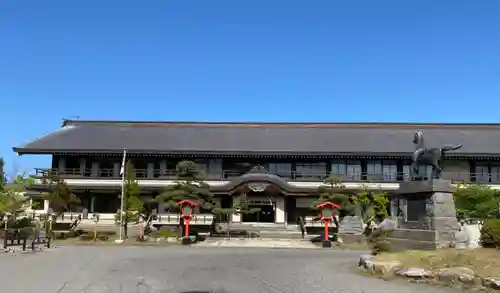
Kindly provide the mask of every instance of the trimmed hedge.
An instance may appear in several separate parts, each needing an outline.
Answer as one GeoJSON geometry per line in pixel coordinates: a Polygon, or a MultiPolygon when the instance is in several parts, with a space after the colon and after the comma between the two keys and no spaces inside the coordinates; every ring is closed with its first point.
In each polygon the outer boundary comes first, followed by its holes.
{"type": "Polygon", "coordinates": [[[484,223],[481,229],[480,242],[483,247],[488,248],[499,248],[500,250],[500,219],[489,219],[484,222],[484,223]]]}

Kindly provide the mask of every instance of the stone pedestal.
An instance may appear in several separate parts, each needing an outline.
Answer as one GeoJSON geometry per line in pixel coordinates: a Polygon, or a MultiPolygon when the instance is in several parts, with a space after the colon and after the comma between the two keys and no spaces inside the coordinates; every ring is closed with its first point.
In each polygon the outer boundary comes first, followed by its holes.
{"type": "Polygon", "coordinates": [[[417,249],[432,250],[449,246],[453,238],[454,234],[460,227],[456,217],[456,211],[452,193],[454,189],[449,180],[434,179],[426,181],[414,181],[401,183],[400,187],[397,191],[398,206],[397,221],[397,229],[391,233],[388,239],[395,249],[417,249]]]}

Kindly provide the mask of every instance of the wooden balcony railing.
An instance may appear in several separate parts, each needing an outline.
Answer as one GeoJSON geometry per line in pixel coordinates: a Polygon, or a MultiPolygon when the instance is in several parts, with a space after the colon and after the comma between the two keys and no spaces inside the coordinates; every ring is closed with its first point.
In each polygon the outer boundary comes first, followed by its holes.
{"type": "MultiPolygon", "coordinates": [[[[385,173],[355,173],[339,174],[292,172],[289,174],[277,174],[286,181],[296,181],[319,182],[324,180],[332,175],[337,176],[341,182],[396,182],[409,181],[411,176],[407,173],[399,173],[395,172],[385,173]]],[[[111,179],[120,179],[119,171],[111,169],[101,169],[97,170],[85,169],[45,169],[37,168],[35,176],[39,178],[46,178],[51,174],[66,179],[74,178],[111,179]]],[[[500,174],[493,174],[458,172],[443,172],[443,178],[455,182],[500,183],[500,174]]],[[[145,169],[135,169],[136,177],[140,180],[172,180],[176,179],[176,174],[175,170],[169,170],[161,171],[157,169],[149,171],[145,169]]],[[[230,180],[245,174],[244,172],[227,171],[223,171],[219,173],[210,173],[206,175],[206,180],[230,180]]]]}

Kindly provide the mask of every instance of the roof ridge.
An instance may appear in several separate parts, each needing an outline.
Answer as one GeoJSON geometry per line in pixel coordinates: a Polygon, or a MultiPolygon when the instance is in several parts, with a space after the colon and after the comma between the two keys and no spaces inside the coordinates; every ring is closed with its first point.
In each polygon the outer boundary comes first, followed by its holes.
{"type": "Polygon", "coordinates": [[[145,126],[149,127],[158,126],[197,126],[250,127],[316,127],[321,128],[325,127],[346,128],[396,128],[417,128],[421,127],[430,128],[442,127],[447,128],[500,128],[500,123],[449,123],[427,122],[258,122],[214,121],[142,121],[98,120],[63,120],[63,127],[71,125],[98,125],[121,126],[145,126]]]}

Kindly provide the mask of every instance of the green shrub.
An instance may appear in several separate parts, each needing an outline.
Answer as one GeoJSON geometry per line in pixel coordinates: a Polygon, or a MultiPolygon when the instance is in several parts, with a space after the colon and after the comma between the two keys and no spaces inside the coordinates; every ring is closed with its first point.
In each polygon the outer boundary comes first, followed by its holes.
{"type": "Polygon", "coordinates": [[[480,242],[483,247],[488,248],[500,248],[500,219],[490,219],[485,221],[481,229],[480,242]]]}
{"type": "Polygon", "coordinates": [[[25,217],[20,219],[16,219],[13,217],[11,217],[8,222],[8,228],[11,229],[15,229],[29,227],[33,227],[35,226],[33,222],[30,218],[25,217]]]}

